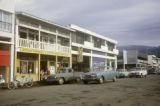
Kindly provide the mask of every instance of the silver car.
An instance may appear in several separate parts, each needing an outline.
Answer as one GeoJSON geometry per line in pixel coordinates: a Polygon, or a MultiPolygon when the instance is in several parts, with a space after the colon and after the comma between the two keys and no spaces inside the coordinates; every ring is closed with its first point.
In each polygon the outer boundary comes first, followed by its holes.
{"type": "Polygon", "coordinates": [[[120,78],[125,78],[129,77],[129,72],[125,69],[117,69],[119,79],[120,78]]]}
{"type": "Polygon", "coordinates": [[[112,80],[114,83],[116,80],[117,72],[112,70],[109,70],[105,71],[91,71],[87,73],[81,75],[81,80],[82,80],[84,84],[86,84],[92,81],[97,82],[101,84],[105,82],[105,81],[112,80]]]}

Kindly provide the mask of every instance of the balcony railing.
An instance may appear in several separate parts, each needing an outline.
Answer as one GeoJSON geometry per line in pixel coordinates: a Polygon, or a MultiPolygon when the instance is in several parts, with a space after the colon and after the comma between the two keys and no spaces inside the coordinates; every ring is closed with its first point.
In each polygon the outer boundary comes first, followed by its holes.
{"type": "Polygon", "coordinates": [[[119,54],[119,50],[115,49],[113,49],[113,52],[118,55],[119,54]]]}
{"type": "Polygon", "coordinates": [[[71,50],[70,47],[63,46],[59,45],[57,45],[57,50],[60,52],[70,53],[71,50]]]}
{"type": "Polygon", "coordinates": [[[35,49],[39,49],[39,42],[37,41],[24,39],[23,38],[19,38],[19,47],[22,47],[35,49]]]}
{"type": "Polygon", "coordinates": [[[52,51],[56,51],[56,44],[50,44],[42,42],[40,42],[40,48],[41,50],[52,51]]]}
{"type": "Polygon", "coordinates": [[[69,47],[63,46],[61,45],[51,44],[43,42],[42,42],[31,40],[20,38],[19,39],[19,47],[28,48],[40,50],[48,51],[57,52],[70,53],[71,52],[71,48],[69,47]]]}

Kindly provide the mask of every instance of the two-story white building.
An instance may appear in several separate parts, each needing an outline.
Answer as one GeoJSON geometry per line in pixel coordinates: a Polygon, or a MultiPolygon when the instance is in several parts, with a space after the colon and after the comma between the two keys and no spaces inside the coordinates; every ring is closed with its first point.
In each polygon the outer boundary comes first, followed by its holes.
{"type": "Polygon", "coordinates": [[[17,12],[16,17],[15,46],[15,71],[14,71],[16,76],[22,76],[30,74],[34,79],[34,81],[40,81],[40,74],[43,72],[49,72],[52,74],[56,73],[60,68],[67,67],[73,67],[77,71],[87,71],[91,69],[99,68],[103,69],[108,67],[109,68],[117,69],[117,60],[118,50],[116,49],[117,41],[111,39],[74,25],[67,27],[47,21],[38,17],[22,12],[17,12]]]}
{"type": "Polygon", "coordinates": [[[13,64],[14,60],[14,19],[15,21],[14,14],[15,9],[14,6],[14,0],[0,0],[0,74],[2,74],[7,82],[11,80],[13,80],[13,70],[14,62],[13,64]]]}
{"type": "Polygon", "coordinates": [[[24,76],[29,74],[33,77],[34,81],[39,81],[40,79],[40,73],[55,74],[60,68],[65,67],[70,67],[72,63],[71,62],[71,34],[74,30],[71,29],[48,21],[32,15],[22,12],[17,12],[16,15],[16,36],[15,38],[16,42],[16,46],[15,51],[16,49],[15,58],[15,75],[18,76],[24,76]]]}
{"type": "Polygon", "coordinates": [[[70,29],[71,28],[75,30],[75,32],[73,32],[71,40],[72,42],[71,47],[72,45],[72,52],[71,50],[72,56],[72,66],[74,70],[81,71],[97,70],[96,68],[98,68],[98,70],[103,70],[108,68],[112,69],[116,69],[117,67],[117,56],[119,52],[116,47],[117,47],[117,41],[106,37],[96,33],[83,28],[75,25],[70,25],[70,29]]]}

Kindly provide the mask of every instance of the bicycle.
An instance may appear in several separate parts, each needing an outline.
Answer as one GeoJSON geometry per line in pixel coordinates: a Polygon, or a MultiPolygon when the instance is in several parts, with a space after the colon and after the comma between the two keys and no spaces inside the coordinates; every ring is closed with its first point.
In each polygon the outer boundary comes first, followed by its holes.
{"type": "Polygon", "coordinates": [[[33,86],[33,78],[29,76],[30,77],[22,76],[21,78],[17,78],[15,77],[14,81],[10,82],[9,81],[8,88],[9,89],[15,89],[21,87],[28,87],[28,88],[33,86]]]}

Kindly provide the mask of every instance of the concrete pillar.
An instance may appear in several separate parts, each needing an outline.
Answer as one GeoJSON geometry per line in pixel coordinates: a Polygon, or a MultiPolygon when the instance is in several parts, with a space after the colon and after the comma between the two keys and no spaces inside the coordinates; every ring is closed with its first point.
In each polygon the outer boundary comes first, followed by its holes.
{"type": "Polygon", "coordinates": [[[40,64],[41,60],[41,56],[42,55],[38,54],[38,79],[40,82],[41,78],[40,80],[41,73],[41,69],[40,64]]]}
{"type": "Polygon", "coordinates": [[[57,68],[58,70],[57,64],[58,66],[57,62],[58,64],[58,56],[56,54],[56,64],[55,69],[56,71],[55,72],[57,73],[57,68]]]}
{"type": "Polygon", "coordinates": [[[92,50],[91,50],[90,63],[90,71],[94,70],[93,69],[93,61],[92,50]]]}
{"type": "Polygon", "coordinates": [[[70,50],[70,54],[69,61],[70,61],[69,65],[72,69],[72,33],[70,33],[70,46],[69,44],[70,50]]]}
{"type": "Polygon", "coordinates": [[[107,59],[105,59],[105,69],[107,72],[107,66],[108,68],[107,63],[107,59]]]}
{"type": "Polygon", "coordinates": [[[116,71],[117,67],[117,57],[114,62],[114,68],[116,71]]]}
{"type": "Polygon", "coordinates": [[[16,21],[15,32],[14,40],[15,44],[14,43],[15,47],[15,48],[14,52],[15,50],[14,55],[14,68],[13,77],[15,77],[15,75],[17,72],[17,63],[18,65],[17,59],[18,53],[17,52],[19,45],[19,29],[18,24],[19,26],[19,21],[17,17],[16,21]]]}
{"type": "Polygon", "coordinates": [[[113,61],[109,60],[109,69],[112,69],[112,62],[113,61]]]}
{"type": "Polygon", "coordinates": [[[11,46],[10,50],[11,48],[10,53],[11,51],[10,55],[11,53],[10,58],[10,81],[13,81],[14,75],[13,76],[14,70],[14,44],[11,44],[11,46]]]}
{"type": "Polygon", "coordinates": [[[69,63],[70,61],[69,66],[70,67],[72,68],[72,53],[70,57],[69,58],[69,63]]]}

